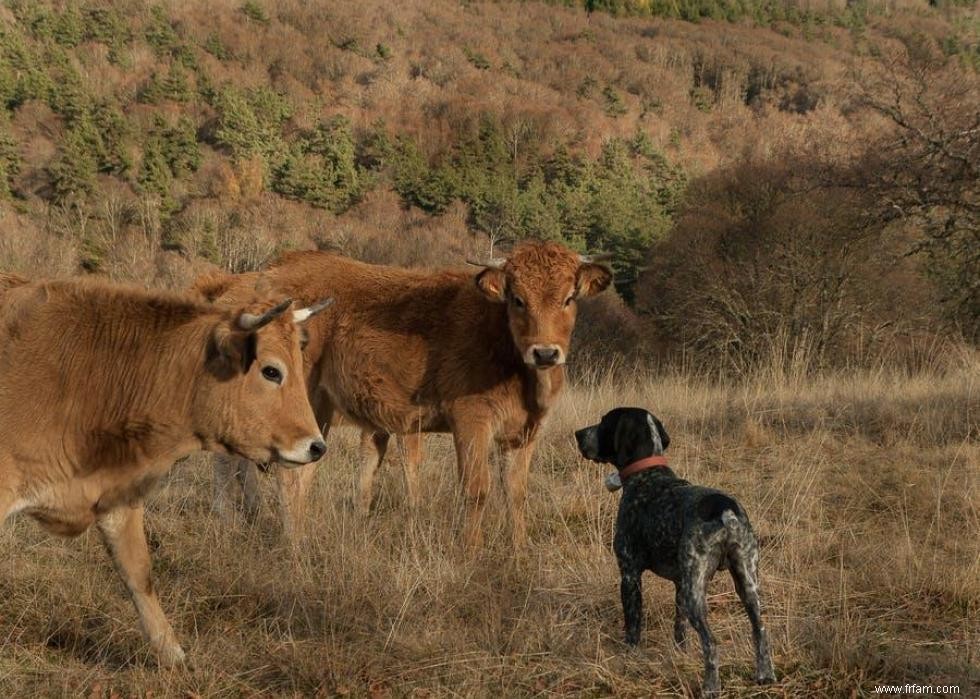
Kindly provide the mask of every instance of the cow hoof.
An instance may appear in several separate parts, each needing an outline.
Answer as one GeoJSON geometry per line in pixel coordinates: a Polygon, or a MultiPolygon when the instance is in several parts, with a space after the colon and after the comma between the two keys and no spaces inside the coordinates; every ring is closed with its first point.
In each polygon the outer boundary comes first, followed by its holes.
{"type": "Polygon", "coordinates": [[[771,670],[769,673],[757,676],[756,679],[757,684],[762,685],[766,685],[775,683],[776,679],[773,672],[772,674],[771,670]]]}
{"type": "Polygon", "coordinates": [[[158,662],[161,667],[167,668],[171,668],[183,666],[187,664],[186,655],[180,645],[175,644],[157,650],[157,654],[158,662]]]}

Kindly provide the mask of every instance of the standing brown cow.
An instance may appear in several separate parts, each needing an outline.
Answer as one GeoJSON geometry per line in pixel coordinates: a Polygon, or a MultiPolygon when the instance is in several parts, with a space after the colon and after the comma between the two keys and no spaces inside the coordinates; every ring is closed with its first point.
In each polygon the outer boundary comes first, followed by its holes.
{"type": "Polygon", "coordinates": [[[278,460],[303,465],[321,457],[326,447],[307,398],[297,319],[309,317],[309,308],[286,314],[290,300],[273,307],[250,299],[236,310],[223,310],[179,296],[79,281],[30,282],[12,275],[0,275],[0,521],[18,511],[31,516],[56,535],[76,536],[95,523],[138,612],[143,633],[164,665],[177,663],[185,656],[151,586],[151,563],[143,526],[143,497],[176,460],[200,449],[233,453],[258,461],[278,460]]]}
{"type": "MultiPolygon", "coordinates": [[[[489,451],[495,441],[507,458],[506,484],[516,546],[526,542],[525,500],[529,466],[538,430],[561,390],[578,299],[603,291],[612,280],[610,269],[554,243],[519,244],[506,259],[492,262],[476,275],[456,270],[426,272],[366,264],[326,252],[288,253],[262,275],[274,290],[303,300],[330,294],[339,304],[309,324],[309,343],[305,351],[310,373],[311,401],[321,426],[329,426],[335,410],[365,430],[359,497],[363,508],[370,502],[375,471],[385,455],[390,434],[452,432],[467,509],[463,538],[473,547],[482,543],[482,518],[490,486],[489,451]]],[[[199,287],[206,294],[234,299],[237,290],[253,287],[255,278],[244,276],[204,280],[199,287]]],[[[293,499],[303,500],[313,470],[305,467],[281,475],[288,480],[283,489],[293,499]]]]}

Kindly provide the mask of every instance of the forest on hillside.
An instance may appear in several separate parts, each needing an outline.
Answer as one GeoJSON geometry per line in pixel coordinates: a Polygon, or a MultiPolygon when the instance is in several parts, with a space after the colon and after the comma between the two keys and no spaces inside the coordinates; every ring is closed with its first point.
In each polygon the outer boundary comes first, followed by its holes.
{"type": "Polygon", "coordinates": [[[944,343],[980,341],[980,98],[978,18],[974,2],[732,0],[537,2],[318,3],[227,0],[213,3],[74,0],[8,0],[0,9],[0,269],[49,276],[90,272],[156,286],[182,287],[210,265],[238,272],[259,267],[282,250],[299,247],[334,248],[363,259],[409,265],[459,264],[528,237],[561,240],[577,250],[614,252],[618,293],[585,310],[579,342],[612,354],[682,355],[738,370],[779,355],[814,367],[887,358],[911,364],[944,343]]]}

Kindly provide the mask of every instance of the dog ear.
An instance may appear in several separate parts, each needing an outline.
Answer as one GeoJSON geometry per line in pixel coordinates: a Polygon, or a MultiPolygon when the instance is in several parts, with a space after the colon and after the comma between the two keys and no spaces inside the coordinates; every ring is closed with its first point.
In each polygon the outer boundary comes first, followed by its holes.
{"type": "Polygon", "coordinates": [[[656,417],[651,415],[652,421],[655,428],[658,431],[661,441],[662,448],[665,452],[671,442],[668,434],[661,421],[656,417]]]}
{"type": "Polygon", "coordinates": [[[615,464],[618,468],[625,466],[635,458],[635,451],[638,440],[643,437],[643,428],[637,424],[635,419],[628,419],[625,414],[620,413],[618,417],[613,435],[613,450],[616,459],[615,464]]]}

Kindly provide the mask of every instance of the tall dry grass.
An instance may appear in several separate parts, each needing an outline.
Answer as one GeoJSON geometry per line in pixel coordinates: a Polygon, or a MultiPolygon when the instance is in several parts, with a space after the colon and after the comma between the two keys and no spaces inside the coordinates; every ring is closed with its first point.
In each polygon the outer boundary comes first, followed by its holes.
{"type": "Polygon", "coordinates": [[[671,460],[679,474],[730,490],[743,501],[762,540],[762,585],[779,684],[765,692],[751,684],[750,628],[728,580],[720,575],[710,586],[710,619],[721,646],[723,681],[730,696],[871,696],[875,683],[959,684],[963,697],[980,690],[980,419],[980,359],[966,351],[943,369],[912,374],[880,369],[813,377],[784,367],[727,384],[692,372],[583,375],[566,391],[537,451],[530,487],[532,547],[522,556],[512,556],[500,487],[495,490],[486,551],[470,558],[458,543],[459,505],[451,445],[444,435],[427,438],[423,506],[414,521],[404,503],[398,458],[384,471],[376,511],[364,520],[348,506],[355,486],[356,433],[340,429],[331,434],[329,456],[318,472],[308,540],[294,561],[280,544],[271,493],[256,523],[230,522],[209,514],[210,474],[205,456],[185,461],[150,502],[148,522],[159,592],[194,666],[169,672],[156,669],[139,635],[134,614],[93,533],[68,542],[48,537],[24,520],[7,529],[0,544],[0,694],[13,695],[158,696],[685,696],[697,693],[702,663],[695,644],[685,653],[671,647],[673,600],[670,584],[648,576],[645,591],[646,635],[638,652],[622,645],[616,564],[610,546],[618,498],[601,488],[604,469],[578,459],[570,433],[615,405],[645,405],[661,416],[672,436],[671,460]]]}

